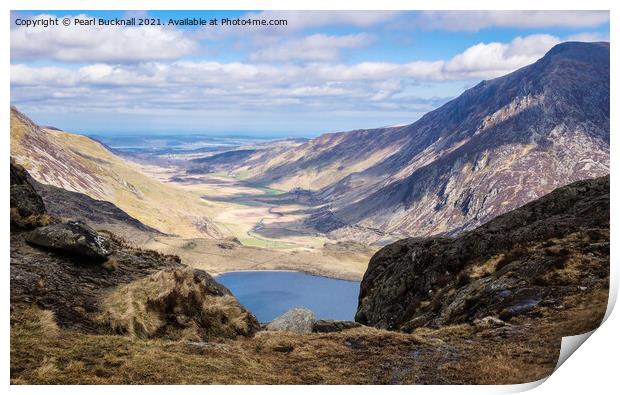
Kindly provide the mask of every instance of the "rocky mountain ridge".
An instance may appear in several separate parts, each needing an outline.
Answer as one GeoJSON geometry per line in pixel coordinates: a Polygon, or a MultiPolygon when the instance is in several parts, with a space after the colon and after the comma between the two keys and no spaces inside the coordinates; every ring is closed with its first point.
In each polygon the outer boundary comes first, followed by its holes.
{"type": "Polygon", "coordinates": [[[605,44],[565,43],[556,46],[537,62],[498,79],[483,82],[410,126],[416,138],[407,147],[365,176],[369,180],[389,173],[383,169],[404,168],[406,176],[360,198],[358,193],[350,194],[346,185],[334,186],[339,198],[331,204],[334,215],[349,223],[359,223],[389,231],[400,231],[407,235],[449,234],[474,228],[503,213],[516,208],[570,182],[605,175],[609,171],[609,46],[605,44]]]}
{"type": "Polygon", "coordinates": [[[372,240],[374,231],[404,236],[426,236],[436,234],[453,234],[473,228],[571,182],[606,175],[609,171],[609,43],[565,42],[554,47],[539,61],[500,78],[482,82],[410,125],[323,135],[292,149],[265,151],[251,155],[231,170],[250,174],[249,181],[263,183],[285,190],[311,190],[318,207],[307,223],[335,238],[358,237],[365,232],[372,240]]]}

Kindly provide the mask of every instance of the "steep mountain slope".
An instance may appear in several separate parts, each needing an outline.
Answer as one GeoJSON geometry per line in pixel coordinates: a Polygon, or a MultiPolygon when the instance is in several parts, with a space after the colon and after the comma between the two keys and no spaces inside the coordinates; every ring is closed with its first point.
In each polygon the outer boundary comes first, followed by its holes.
{"type": "Polygon", "coordinates": [[[609,170],[609,44],[568,42],[554,47],[539,61],[503,77],[481,83],[411,125],[400,127],[324,135],[299,147],[272,155],[265,152],[240,166],[254,173],[253,179],[284,189],[298,187],[317,190],[315,197],[326,204],[308,221],[320,230],[343,236],[353,224],[356,230],[366,229],[405,235],[424,235],[458,232],[472,228],[570,182],[607,174],[609,170]]]}
{"type": "Polygon", "coordinates": [[[64,220],[82,220],[96,230],[106,230],[134,243],[141,244],[147,242],[155,236],[163,234],[155,229],[145,225],[108,201],[94,199],[82,193],[69,191],[49,185],[39,183],[33,180],[33,185],[38,194],[42,197],[47,213],[64,220]]]}
{"type": "Polygon", "coordinates": [[[526,315],[541,316],[547,310],[564,310],[572,307],[585,291],[591,292],[595,290],[604,295],[608,293],[610,254],[609,232],[610,210],[610,182],[609,176],[572,183],[518,209],[505,214],[472,231],[466,232],[456,238],[431,237],[405,239],[385,247],[373,256],[360,287],[359,303],[356,318],[358,322],[382,328],[409,331],[421,326],[435,327],[469,322],[487,317],[498,317],[507,321],[517,316],[526,315]]]}
{"type": "Polygon", "coordinates": [[[318,190],[341,180],[348,175],[365,170],[382,161],[399,150],[404,141],[404,135],[400,132],[404,127],[387,127],[387,128],[325,134],[293,148],[281,148],[258,151],[244,160],[241,165],[236,166],[235,170],[243,174],[254,182],[268,184],[276,189],[287,190],[298,188],[310,190],[318,190]]]}
{"type": "Polygon", "coordinates": [[[353,177],[322,192],[322,196],[340,196],[331,204],[336,217],[348,222],[414,235],[432,234],[470,229],[570,182],[604,175],[609,172],[609,44],[564,43],[554,47],[539,61],[504,77],[481,83],[409,127],[412,140],[394,156],[360,175],[364,183],[372,185],[373,180],[388,176],[387,185],[367,194],[369,190],[349,187],[357,178],[353,177]]]}
{"type": "Polygon", "coordinates": [[[112,153],[99,143],[87,137],[54,130],[43,130],[15,108],[11,108],[11,154],[17,163],[25,167],[38,182],[85,194],[94,199],[109,201],[144,224],[165,233],[191,237],[220,237],[222,234],[209,218],[215,211],[214,206],[189,191],[182,191],[157,181],[141,173],[138,168],[112,153]]]}

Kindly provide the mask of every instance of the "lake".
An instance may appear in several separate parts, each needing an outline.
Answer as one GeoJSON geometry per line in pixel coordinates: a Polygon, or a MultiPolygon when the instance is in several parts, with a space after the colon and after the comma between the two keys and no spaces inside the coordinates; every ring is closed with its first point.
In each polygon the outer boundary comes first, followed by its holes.
{"type": "Polygon", "coordinates": [[[239,301],[243,305],[255,315],[260,322],[269,322],[293,307],[303,307],[312,310],[318,319],[353,320],[357,307],[360,282],[333,279],[296,272],[272,271],[248,271],[227,273],[217,276],[216,280],[229,288],[239,301]]]}

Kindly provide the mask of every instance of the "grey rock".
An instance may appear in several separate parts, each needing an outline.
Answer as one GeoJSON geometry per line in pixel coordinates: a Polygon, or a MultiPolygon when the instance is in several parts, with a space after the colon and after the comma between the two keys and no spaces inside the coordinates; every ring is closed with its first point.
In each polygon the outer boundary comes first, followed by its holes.
{"type": "Polygon", "coordinates": [[[45,213],[45,207],[42,199],[35,190],[32,184],[32,180],[24,168],[12,162],[10,164],[10,208],[17,210],[18,215],[24,218],[32,215],[43,214],[45,213]]]}
{"type": "Polygon", "coordinates": [[[84,256],[100,260],[104,260],[113,252],[109,240],[99,234],[85,223],[78,221],[71,221],[63,223],[55,224],[35,229],[27,235],[26,240],[30,244],[60,251],[71,254],[84,256]]]}
{"type": "Polygon", "coordinates": [[[316,320],[314,313],[311,310],[303,308],[292,308],[282,315],[278,317],[268,324],[266,328],[271,331],[287,331],[299,333],[311,333],[313,330],[313,326],[316,320]]]}
{"type": "Polygon", "coordinates": [[[340,332],[344,330],[360,327],[362,326],[361,324],[353,321],[329,320],[319,320],[314,323],[313,328],[313,332],[320,333],[340,332]]]}
{"type": "Polygon", "coordinates": [[[503,320],[509,320],[513,317],[528,312],[538,306],[542,300],[540,297],[535,296],[530,298],[522,300],[516,303],[505,308],[500,312],[499,317],[503,320]]]}

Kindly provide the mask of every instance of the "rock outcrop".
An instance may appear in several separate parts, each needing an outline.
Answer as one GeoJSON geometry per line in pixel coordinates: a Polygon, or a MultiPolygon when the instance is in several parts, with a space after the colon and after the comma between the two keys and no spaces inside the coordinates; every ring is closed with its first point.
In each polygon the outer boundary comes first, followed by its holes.
{"type": "Polygon", "coordinates": [[[316,320],[314,313],[311,310],[303,308],[292,308],[282,315],[278,317],[268,324],[266,328],[271,331],[286,331],[298,333],[311,333],[313,330],[313,326],[316,320]]]}
{"type": "Polygon", "coordinates": [[[607,284],[609,273],[609,176],[601,178],[577,182],[558,189],[542,198],[501,216],[478,228],[454,238],[437,237],[404,239],[385,247],[374,255],[361,283],[356,321],[381,328],[410,331],[420,326],[438,326],[466,322],[491,316],[507,321],[518,315],[535,314],[540,308],[562,308],[565,297],[579,293],[582,289],[607,284]]]}
{"type": "Polygon", "coordinates": [[[41,220],[45,218],[46,212],[42,198],[38,195],[33,186],[33,181],[27,172],[23,167],[16,164],[11,159],[10,168],[10,197],[11,219],[11,226],[23,228],[31,228],[41,224],[41,220]]]}
{"type": "MultiPolygon", "coordinates": [[[[200,341],[216,337],[252,336],[259,328],[259,324],[251,314],[241,306],[227,288],[218,283],[206,272],[189,268],[181,263],[178,257],[132,247],[121,238],[107,231],[98,232],[79,220],[61,223],[47,213],[43,201],[33,186],[27,171],[11,163],[11,226],[10,257],[11,307],[18,309],[29,308],[33,305],[52,314],[60,327],[101,334],[116,332],[146,337],[181,338],[200,341]],[[21,223],[13,226],[14,216],[21,223]]],[[[105,218],[105,212],[117,214],[120,210],[114,206],[97,212],[101,220],[108,223],[114,219],[105,218]]],[[[73,196],[75,201],[87,201],[87,197],[73,196]]]]}
{"type": "Polygon", "coordinates": [[[340,332],[344,330],[360,327],[361,324],[353,321],[333,320],[317,320],[313,326],[313,332],[318,333],[323,333],[340,332]]]}
{"type": "Polygon", "coordinates": [[[55,250],[66,253],[92,258],[96,261],[103,261],[112,253],[111,244],[109,240],[84,223],[79,221],[69,221],[69,222],[50,225],[38,228],[29,233],[26,238],[27,242],[34,245],[55,250]]]}
{"type": "Polygon", "coordinates": [[[11,232],[10,255],[11,306],[35,305],[42,309],[53,312],[60,327],[82,330],[88,333],[106,333],[109,329],[93,318],[100,312],[99,307],[100,299],[120,286],[138,280],[165,268],[182,267],[177,257],[164,255],[151,251],[137,250],[124,245],[122,241],[111,237],[114,253],[102,264],[91,264],[91,258],[39,247],[26,242],[27,232],[11,232]]]}
{"type": "Polygon", "coordinates": [[[144,224],[110,202],[103,200],[97,200],[78,192],[74,192],[32,180],[33,187],[43,200],[47,213],[65,221],[74,221],[79,220],[96,229],[104,229],[124,238],[138,243],[156,235],[163,235],[159,231],[144,224]]]}

